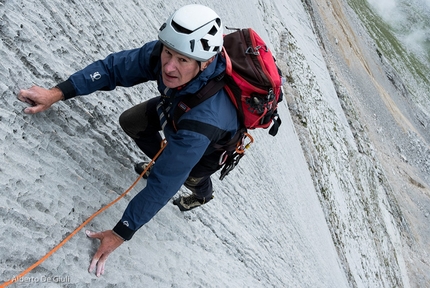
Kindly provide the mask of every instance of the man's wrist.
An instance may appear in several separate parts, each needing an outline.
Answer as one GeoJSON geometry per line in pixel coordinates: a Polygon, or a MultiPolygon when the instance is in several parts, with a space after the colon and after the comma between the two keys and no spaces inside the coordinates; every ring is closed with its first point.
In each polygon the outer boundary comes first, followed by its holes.
{"type": "Polygon", "coordinates": [[[66,100],[74,97],[77,95],[76,92],[75,88],[70,80],[66,80],[66,81],[60,83],[55,86],[54,88],[58,89],[62,92],[63,100],[66,100]]]}
{"type": "Polygon", "coordinates": [[[126,241],[130,240],[133,236],[136,231],[135,231],[131,229],[122,222],[120,220],[112,230],[113,232],[126,241]]]}
{"type": "Polygon", "coordinates": [[[123,237],[118,234],[113,230],[112,229],[112,233],[120,239],[124,241],[126,241],[123,237]]]}
{"type": "Polygon", "coordinates": [[[65,98],[63,93],[61,89],[55,86],[55,87],[50,88],[49,90],[51,90],[54,95],[55,102],[62,100],[65,100],[65,98]]]}

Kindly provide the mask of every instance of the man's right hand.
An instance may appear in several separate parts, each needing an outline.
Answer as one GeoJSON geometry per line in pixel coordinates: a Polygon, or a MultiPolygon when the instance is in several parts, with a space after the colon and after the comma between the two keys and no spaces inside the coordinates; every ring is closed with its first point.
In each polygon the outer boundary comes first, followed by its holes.
{"type": "Polygon", "coordinates": [[[17,97],[20,101],[25,102],[31,105],[33,107],[28,107],[24,109],[24,113],[33,114],[41,112],[46,110],[51,107],[51,105],[63,99],[63,94],[61,90],[57,88],[47,89],[37,86],[33,86],[28,89],[23,89],[19,92],[17,97]]]}

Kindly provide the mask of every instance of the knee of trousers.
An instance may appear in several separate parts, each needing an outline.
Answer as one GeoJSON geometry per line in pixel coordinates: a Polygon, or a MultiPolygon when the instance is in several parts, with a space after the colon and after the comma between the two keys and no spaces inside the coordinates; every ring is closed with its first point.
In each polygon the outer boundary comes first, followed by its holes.
{"type": "Polygon", "coordinates": [[[119,118],[119,123],[124,132],[129,136],[133,138],[135,138],[135,133],[132,133],[132,129],[130,129],[131,124],[127,115],[126,111],[122,113],[119,118]]]}
{"type": "Polygon", "coordinates": [[[138,133],[145,129],[147,121],[146,122],[144,117],[140,117],[140,119],[130,111],[131,109],[124,111],[119,117],[119,123],[124,132],[129,136],[134,139],[135,139],[139,138],[138,133]]]}

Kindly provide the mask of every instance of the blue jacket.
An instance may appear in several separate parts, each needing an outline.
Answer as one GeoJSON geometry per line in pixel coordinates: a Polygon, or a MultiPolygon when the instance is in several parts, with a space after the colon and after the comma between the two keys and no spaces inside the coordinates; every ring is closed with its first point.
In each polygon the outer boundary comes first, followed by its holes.
{"type": "MultiPolygon", "coordinates": [[[[211,150],[211,143],[217,142],[219,135],[234,135],[239,126],[236,110],[225,91],[221,89],[217,94],[182,115],[178,122],[179,131],[174,131],[170,124],[165,127],[164,132],[168,144],[156,162],[147,181],[147,186],[131,200],[123,215],[121,220],[114,229],[118,234],[129,240],[137,229],[149,221],[177,192],[188,176],[191,170],[207,151],[211,150]],[[194,121],[203,127],[208,127],[210,132],[203,133],[181,128],[181,121],[186,119],[194,121]]],[[[224,72],[225,64],[223,57],[219,56],[201,73],[180,90],[166,88],[162,81],[161,75],[150,63],[150,56],[157,41],[146,43],[143,47],[111,54],[103,60],[96,61],[82,70],[75,73],[66,81],[57,86],[62,90],[66,99],[79,95],[86,95],[98,90],[111,90],[118,86],[128,87],[152,80],[156,80],[161,94],[169,96],[174,95],[173,103],[177,103],[184,95],[196,93],[211,79],[224,72]]],[[[172,104],[172,109],[168,112],[172,114],[176,106],[172,104]]],[[[161,67],[160,59],[156,66],[161,67]]]]}

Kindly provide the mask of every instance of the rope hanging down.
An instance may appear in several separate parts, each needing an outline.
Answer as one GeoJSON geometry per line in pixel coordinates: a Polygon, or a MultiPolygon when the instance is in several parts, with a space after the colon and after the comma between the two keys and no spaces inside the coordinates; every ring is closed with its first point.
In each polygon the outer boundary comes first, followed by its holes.
{"type": "Polygon", "coordinates": [[[116,203],[132,190],[136,185],[142,177],[153,164],[162,152],[167,145],[167,141],[163,140],[161,143],[161,148],[154,157],[148,165],[131,186],[127,190],[114,200],[105,206],[101,208],[93,214],[85,221],[70,234],[65,238],[56,246],[45,255],[32,265],[22,272],[10,280],[1,284],[0,283],[0,288],[8,287],[9,285],[17,282],[21,279],[27,274],[42,263],[58,250],[66,243],[84,227],[97,216],[109,208],[116,203]]]}

